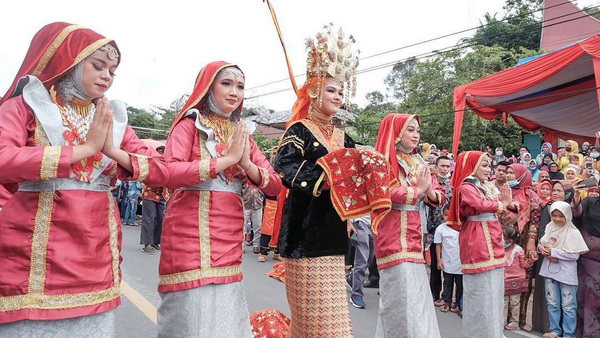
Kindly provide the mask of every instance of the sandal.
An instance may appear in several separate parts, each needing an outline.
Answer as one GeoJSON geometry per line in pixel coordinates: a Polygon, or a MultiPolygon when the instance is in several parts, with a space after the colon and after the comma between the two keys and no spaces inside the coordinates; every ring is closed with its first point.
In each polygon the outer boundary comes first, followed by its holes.
{"type": "Polygon", "coordinates": [[[511,322],[503,327],[505,328],[505,329],[510,331],[514,331],[519,330],[519,327],[517,323],[511,322]]]}
{"type": "Polygon", "coordinates": [[[441,312],[448,312],[450,309],[451,308],[447,305],[443,305],[440,309],[441,312]]]}
{"type": "Polygon", "coordinates": [[[461,311],[459,306],[457,305],[453,305],[450,309],[451,312],[455,313],[459,313],[461,311]]]}
{"type": "Polygon", "coordinates": [[[266,256],[261,254],[260,253],[257,259],[258,262],[265,262],[266,260],[266,256]]]}
{"type": "Polygon", "coordinates": [[[437,307],[441,307],[445,305],[445,303],[443,299],[439,299],[435,301],[434,302],[434,306],[437,307]]]}

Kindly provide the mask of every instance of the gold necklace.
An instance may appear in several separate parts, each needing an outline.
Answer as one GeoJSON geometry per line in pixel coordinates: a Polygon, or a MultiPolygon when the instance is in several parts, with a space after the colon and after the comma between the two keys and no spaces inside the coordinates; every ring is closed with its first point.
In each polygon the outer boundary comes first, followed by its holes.
{"type": "Polygon", "coordinates": [[[397,154],[398,159],[402,160],[406,164],[408,171],[408,173],[407,173],[410,178],[415,177],[418,175],[419,165],[418,161],[411,155],[403,152],[401,151],[396,151],[396,156],[397,154]]]}
{"type": "Polygon", "coordinates": [[[335,127],[331,122],[331,117],[327,118],[322,117],[324,114],[319,111],[311,104],[308,116],[308,119],[318,126],[328,138],[332,137],[335,127]]]}
{"type": "Polygon", "coordinates": [[[200,114],[200,122],[204,125],[213,129],[216,138],[219,142],[224,144],[228,144],[232,141],[235,128],[228,117],[220,116],[212,112],[209,112],[205,114],[200,114]]]}

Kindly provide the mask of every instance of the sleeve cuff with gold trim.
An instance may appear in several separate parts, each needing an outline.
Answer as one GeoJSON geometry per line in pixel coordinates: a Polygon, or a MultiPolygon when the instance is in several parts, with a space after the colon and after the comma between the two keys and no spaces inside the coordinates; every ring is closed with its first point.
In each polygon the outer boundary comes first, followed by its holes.
{"type": "Polygon", "coordinates": [[[261,190],[267,187],[269,183],[270,179],[270,174],[268,170],[264,168],[260,167],[256,166],[259,170],[261,177],[261,183],[258,187],[258,189],[262,189],[261,190]]]}
{"type": "Polygon", "coordinates": [[[136,154],[131,154],[131,159],[133,170],[131,180],[139,181],[141,182],[145,180],[148,176],[149,172],[149,166],[148,157],[144,155],[136,154]]]}
{"type": "Polygon", "coordinates": [[[40,170],[40,180],[47,180],[57,178],[58,173],[58,169],[61,157],[62,146],[46,146],[43,151],[40,170]]]}

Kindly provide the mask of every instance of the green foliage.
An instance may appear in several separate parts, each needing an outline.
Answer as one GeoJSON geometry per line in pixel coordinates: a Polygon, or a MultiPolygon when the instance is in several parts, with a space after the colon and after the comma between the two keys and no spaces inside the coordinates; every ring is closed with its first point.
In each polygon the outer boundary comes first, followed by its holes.
{"type": "Polygon", "coordinates": [[[538,49],[541,36],[541,32],[542,22],[541,17],[542,0],[507,0],[505,6],[503,7],[504,11],[502,18],[498,19],[496,14],[485,13],[484,19],[481,23],[482,27],[478,29],[472,38],[465,40],[471,44],[477,44],[487,46],[497,46],[515,50],[520,48],[533,49],[538,49]]]}
{"type": "Polygon", "coordinates": [[[252,134],[252,135],[258,146],[265,156],[269,156],[268,155],[267,151],[277,145],[278,140],[277,138],[273,139],[270,139],[265,135],[257,131],[252,134]]]}
{"type": "MultiPolygon", "coordinates": [[[[470,41],[480,43],[463,50],[459,49],[436,55],[427,59],[420,60],[412,58],[402,63],[396,64],[384,81],[391,98],[375,91],[366,95],[370,103],[358,113],[357,120],[351,134],[357,142],[372,145],[376,139],[380,120],[390,112],[403,112],[419,114],[422,122],[421,136],[422,142],[435,143],[438,147],[450,147],[452,144],[454,121],[453,93],[455,88],[515,65],[519,59],[538,54],[540,27],[523,29],[527,25],[541,21],[539,9],[541,5],[541,0],[508,0],[504,7],[506,22],[502,22],[489,14],[485,17],[486,23],[496,23],[479,29],[470,41]]],[[[522,140],[523,130],[511,120],[505,125],[502,118],[487,121],[467,111],[463,123],[461,149],[483,149],[485,145],[502,146],[508,151],[518,148],[522,140]]]]}

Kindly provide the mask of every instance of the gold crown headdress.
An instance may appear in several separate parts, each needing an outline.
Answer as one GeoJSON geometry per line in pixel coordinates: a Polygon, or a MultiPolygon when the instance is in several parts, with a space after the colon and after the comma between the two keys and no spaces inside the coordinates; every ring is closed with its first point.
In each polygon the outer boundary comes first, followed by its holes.
{"type": "Polygon", "coordinates": [[[311,38],[307,39],[306,43],[306,47],[308,51],[307,66],[307,83],[309,78],[317,77],[321,78],[330,77],[345,86],[347,96],[356,96],[356,71],[359,64],[359,57],[360,51],[352,52],[352,44],[356,41],[351,34],[347,39],[341,27],[339,28],[337,34],[333,32],[333,24],[324,26],[323,31],[316,34],[315,39],[311,38]]]}

